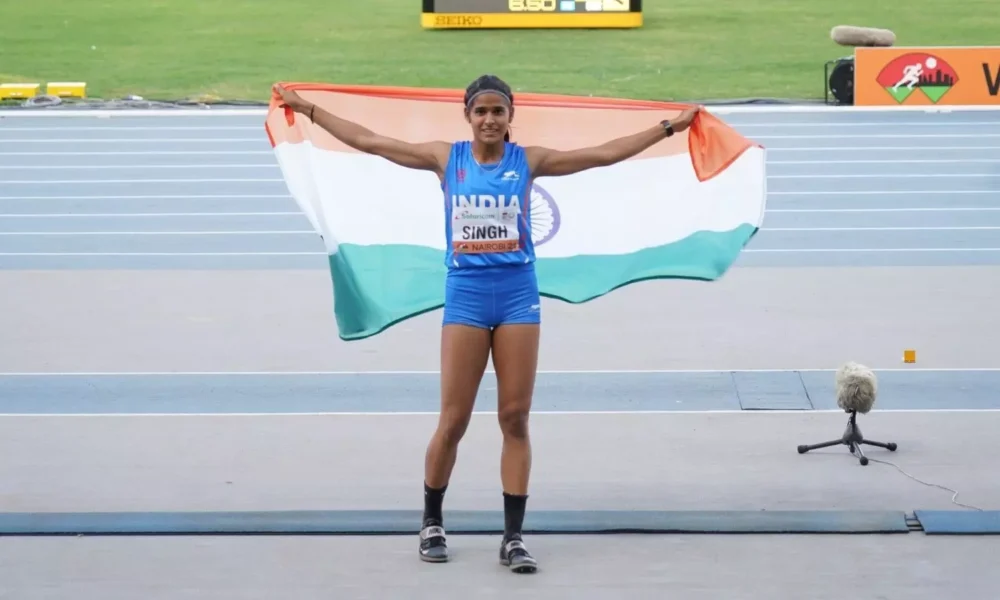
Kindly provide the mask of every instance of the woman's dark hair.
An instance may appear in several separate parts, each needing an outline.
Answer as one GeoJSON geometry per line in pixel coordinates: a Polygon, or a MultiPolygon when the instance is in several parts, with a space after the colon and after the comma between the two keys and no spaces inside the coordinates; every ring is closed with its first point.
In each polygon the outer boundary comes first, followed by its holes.
{"type": "MultiPolygon", "coordinates": [[[[468,111],[472,101],[475,97],[484,92],[493,92],[504,95],[509,101],[512,108],[514,101],[514,96],[510,87],[501,79],[494,75],[485,74],[481,76],[474,81],[467,87],[464,98],[465,110],[468,111]]],[[[504,136],[504,141],[510,141],[510,134],[508,129],[504,136]]]]}

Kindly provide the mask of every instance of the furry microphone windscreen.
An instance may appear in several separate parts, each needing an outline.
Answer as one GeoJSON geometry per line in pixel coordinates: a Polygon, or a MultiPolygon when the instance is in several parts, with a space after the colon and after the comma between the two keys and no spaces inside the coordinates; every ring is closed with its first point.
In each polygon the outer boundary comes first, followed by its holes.
{"type": "Polygon", "coordinates": [[[846,412],[855,412],[865,414],[871,410],[876,400],[877,388],[877,380],[873,370],[854,362],[849,362],[838,369],[835,377],[837,392],[837,405],[846,412]]]}
{"type": "Polygon", "coordinates": [[[844,25],[833,27],[830,34],[833,41],[842,46],[852,46],[885,47],[892,46],[895,42],[895,35],[891,30],[844,25]]]}

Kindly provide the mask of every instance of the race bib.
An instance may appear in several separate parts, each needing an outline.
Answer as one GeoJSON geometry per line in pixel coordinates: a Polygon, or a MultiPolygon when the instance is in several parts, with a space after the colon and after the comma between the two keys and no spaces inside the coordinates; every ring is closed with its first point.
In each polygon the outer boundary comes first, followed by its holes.
{"type": "Polygon", "coordinates": [[[463,206],[454,208],[452,222],[452,243],[454,251],[460,253],[487,253],[516,251],[519,247],[519,211],[517,206],[497,207],[463,206]]]}

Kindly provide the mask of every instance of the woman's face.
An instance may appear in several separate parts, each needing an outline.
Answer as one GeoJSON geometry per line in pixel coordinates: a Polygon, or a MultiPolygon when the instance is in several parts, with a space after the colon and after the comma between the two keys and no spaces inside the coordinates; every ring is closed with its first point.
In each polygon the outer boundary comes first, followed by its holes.
{"type": "Polygon", "coordinates": [[[488,92],[476,97],[467,112],[467,118],[472,127],[473,136],[478,141],[485,144],[495,144],[503,141],[508,129],[512,114],[506,99],[500,94],[488,92]]]}

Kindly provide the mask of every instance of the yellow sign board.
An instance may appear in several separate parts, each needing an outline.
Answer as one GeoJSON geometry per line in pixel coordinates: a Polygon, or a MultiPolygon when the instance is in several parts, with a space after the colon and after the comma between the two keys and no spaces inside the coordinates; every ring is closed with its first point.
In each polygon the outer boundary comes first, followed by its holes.
{"type": "Polygon", "coordinates": [[[423,0],[423,10],[421,16],[421,27],[429,29],[491,29],[514,28],[640,28],[643,22],[641,0],[423,0]]]}

